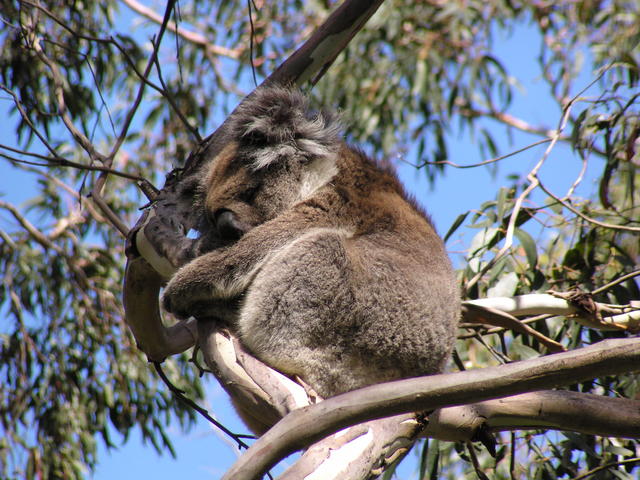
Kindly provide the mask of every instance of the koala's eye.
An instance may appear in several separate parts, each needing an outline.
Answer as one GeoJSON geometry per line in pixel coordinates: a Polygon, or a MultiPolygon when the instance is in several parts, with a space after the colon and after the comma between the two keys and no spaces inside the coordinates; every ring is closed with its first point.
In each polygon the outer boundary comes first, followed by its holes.
{"type": "Polygon", "coordinates": [[[227,209],[219,209],[213,213],[213,223],[217,231],[219,237],[224,240],[233,241],[238,239],[246,232],[247,228],[243,223],[239,221],[235,213],[227,209]]]}
{"type": "Polygon", "coordinates": [[[259,188],[258,186],[254,186],[246,189],[241,193],[238,195],[238,199],[243,202],[250,204],[252,203],[255,198],[255,197],[258,192],[259,188]]]}

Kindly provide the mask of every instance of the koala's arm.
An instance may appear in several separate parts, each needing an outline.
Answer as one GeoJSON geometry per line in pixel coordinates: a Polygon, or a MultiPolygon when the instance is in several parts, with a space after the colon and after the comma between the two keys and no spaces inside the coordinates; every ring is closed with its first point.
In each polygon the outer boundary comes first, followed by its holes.
{"type": "Polygon", "coordinates": [[[236,215],[230,211],[216,217],[214,221],[201,218],[200,223],[208,221],[204,233],[197,239],[188,238],[186,228],[175,218],[181,218],[185,215],[177,213],[168,215],[172,211],[162,210],[163,215],[152,215],[146,222],[144,229],[144,235],[157,253],[170,262],[176,269],[181,267],[203,253],[230,245],[251,228],[239,220],[236,215]]]}
{"type": "Polygon", "coordinates": [[[176,273],[167,285],[163,295],[163,305],[165,309],[179,317],[204,316],[211,310],[212,301],[233,299],[245,291],[263,264],[292,242],[301,237],[307,232],[325,228],[339,228],[330,223],[322,208],[309,202],[299,205],[271,220],[250,230],[234,244],[211,251],[189,262],[176,273]]]}

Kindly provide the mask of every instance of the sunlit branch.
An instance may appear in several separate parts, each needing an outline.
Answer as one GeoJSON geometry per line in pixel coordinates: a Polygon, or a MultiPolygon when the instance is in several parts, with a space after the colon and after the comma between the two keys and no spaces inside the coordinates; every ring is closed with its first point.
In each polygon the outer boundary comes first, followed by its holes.
{"type": "MultiPolygon", "coordinates": [[[[581,303],[577,302],[576,297],[584,295],[573,292],[565,293],[551,292],[547,294],[530,294],[511,297],[493,297],[466,301],[462,305],[471,306],[488,307],[493,310],[497,310],[515,316],[539,315],[543,314],[569,316],[575,321],[587,327],[606,330],[632,330],[637,329],[640,319],[640,308],[629,305],[613,305],[596,302],[590,302],[589,312],[585,310],[581,303]]],[[[472,322],[476,315],[472,312],[470,314],[465,310],[463,314],[466,321],[468,315],[472,322]]]]}
{"type": "Polygon", "coordinates": [[[640,338],[604,340],[591,346],[548,356],[492,367],[391,382],[375,385],[330,398],[320,403],[291,412],[254,443],[226,474],[223,479],[245,480],[254,479],[287,455],[347,426],[371,419],[383,417],[404,412],[429,410],[475,402],[570,384],[584,380],[634,371],[640,368],[640,338]]]}
{"type": "Polygon", "coordinates": [[[582,161],[582,165],[581,169],[576,178],[568,190],[565,196],[567,198],[572,196],[578,186],[582,181],[587,170],[588,162],[586,156],[581,156],[582,161]]]}
{"type": "Polygon", "coordinates": [[[527,176],[529,184],[518,197],[515,202],[511,213],[507,227],[503,246],[494,257],[489,260],[486,264],[465,286],[467,291],[474,287],[486,272],[495,265],[497,261],[503,257],[511,248],[513,244],[513,237],[515,232],[516,222],[524,201],[539,184],[537,173],[544,164],[555,146],[567,122],[572,104],[570,103],[566,108],[557,131],[540,159],[527,176]]]}
{"type": "MultiPolygon", "coordinates": [[[[185,29],[176,25],[175,21],[169,21],[166,28],[191,43],[195,44],[205,49],[207,53],[219,56],[223,56],[234,59],[239,59],[243,52],[242,48],[231,49],[216,45],[211,44],[209,40],[205,35],[185,29]]],[[[135,0],[122,0],[123,3],[136,12],[148,19],[160,25],[163,23],[163,18],[153,10],[143,5],[135,0]]]]}
{"type": "Polygon", "coordinates": [[[527,176],[529,184],[518,197],[514,204],[506,231],[505,238],[503,246],[494,257],[489,260],[486,264],[465,286],[466,292],[473,288],[486,272],[491,268],[511,249],[518,215],[522,207],[524,201],[540,184],[538,176],[539,171],[546,161],[557,143],[561,138],[570,118],[571,110],[573,106],[580,98],[586,90],[599,81],[604,74],[606,70],[602,70],[600,74],[576,95],[567,102],[563,110],[563,114],[549,144],[541,158],[527,176]]]}

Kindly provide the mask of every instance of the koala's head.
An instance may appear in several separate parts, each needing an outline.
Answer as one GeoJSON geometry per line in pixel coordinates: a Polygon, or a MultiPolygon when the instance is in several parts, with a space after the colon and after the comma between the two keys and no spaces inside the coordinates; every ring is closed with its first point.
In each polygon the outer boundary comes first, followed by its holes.
{"type": "MultiPolygon", "coordinates": [[[[339,123],[333,115],[310,111],[306,98],[300,92],[281,87],[270,87],[256,90],[236,111],[230,119],[230,142],[210,163],[200,186],[200,205],[203,209],[210,232],[224,241],[233,242],[253,227],[274,218],[294,204],[309,197],[333,178],[337,172],[336,160],[341,144],[339,123]]],[[[207,227],[200,231],[207,236],[207,227]]]]}

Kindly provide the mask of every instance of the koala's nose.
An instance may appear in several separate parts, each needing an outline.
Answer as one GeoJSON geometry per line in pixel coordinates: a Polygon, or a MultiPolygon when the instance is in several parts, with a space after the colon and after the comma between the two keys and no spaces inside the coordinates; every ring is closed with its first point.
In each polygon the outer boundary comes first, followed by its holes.
{"type": "Polygon", "coordinates": [[[214,224],[220,238],[224,240],[237,240],[247,231],[246,227],[240,222],[235,214],[231,210],[225,209],[218,209],[214,215],[214,224]]]}

